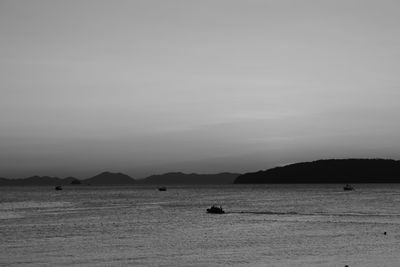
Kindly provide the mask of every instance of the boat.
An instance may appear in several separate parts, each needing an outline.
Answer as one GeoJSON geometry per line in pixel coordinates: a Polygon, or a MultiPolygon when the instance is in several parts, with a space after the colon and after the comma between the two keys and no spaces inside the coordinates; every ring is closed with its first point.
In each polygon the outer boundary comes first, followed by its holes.
{"type": "Polygon", "coordinates": [[[208,214],[209,213],[220,214],[224,214],[225,212],[220,205],[218,208],[217,206],[213,205],[212,207],[207,209],[208,214]]]}
{"type": "Polygon", "coordinates": [[[354,187],[350,186],[352,185],[346,184],[343,188],[344,191],[351,191],[355,190],[354,187]]]}
{"type": "Polygon", "coordinates": [[[58,190],[56,191],[62,190],[62,186],[57,186],[56,185],[55,190],[58,190]]]}
{"type": "Polygon", "coordinates": [[[165,187],[161,187],[157,189],[160,191],[167,191],[167,188],[165,187]]]}

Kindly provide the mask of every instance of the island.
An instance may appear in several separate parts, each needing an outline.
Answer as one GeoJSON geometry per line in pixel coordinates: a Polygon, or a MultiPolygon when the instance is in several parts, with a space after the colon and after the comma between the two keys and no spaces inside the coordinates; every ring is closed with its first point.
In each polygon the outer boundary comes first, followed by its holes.
{"type": "Polygon", "coordinates": [[[62,178],[45,176],[34,176],[26,178],[16,179],[0,178],[0,186],[46,186],[50,185],[54,186],[59,185],[75,185],[73,186],[90,185],[102,186],[111,185],[109,186],[118,185],[135,185],[139,184],[143,185],[152,184],[162,185],[179,184],[197,185],[206,184],[233,184],[234,180],[240,175],[235,173],[202,174],[192,173],[188,174],[180,172],[173,172],[157,175],[152,175],[142,179],[135,179],[126,174],[117,172],[111,172],[105,171],[92,177],[81,180],[73,177],[62,178]]]}
{"type": "Polygon", "coordinates": [[[277,184],[300,183],[400,183],[400,161],[389,159],[329,159],[327,160],[321,160],[291,164],[284,166],[277,167],[262,171],[246,173],[237,177],[234,182],[236,184],[277,184]]]}
{"type": "Polygon", "coordinates": [[[92,185],[130,185],[135,183],[134,179],[128,175],[121,173],[106,172],[108,171],[99,174],[93,177],[83,180],[83,184],[84,183],[92,185]]]}
{"type": "Polygon", "coordinates": [[[194,185],[199,184],[232,184],[239,174],[235,173],[228,173],[228,172],[213,174],[204,174],[190,173],[188,174],[180,172],[171,172],[163,174],[157,175],[152,175],[144,179],[137,180],[138,183],[145,184],[190,184],[194,185]]]}
{"type": "Polygon", "coordinates": [[[77,186],[82,185],[130,185],[135,184],[135,180],[131,177],[125,174],[121,173],[103,172],[87,179],[80,180],[76,178],[72,177],[62,178],[46,176],[33,176],[25,178],[15,179],[4,178],[0,178],[0,186],[46,186],[69,185],[73,185],[77,186]]]}

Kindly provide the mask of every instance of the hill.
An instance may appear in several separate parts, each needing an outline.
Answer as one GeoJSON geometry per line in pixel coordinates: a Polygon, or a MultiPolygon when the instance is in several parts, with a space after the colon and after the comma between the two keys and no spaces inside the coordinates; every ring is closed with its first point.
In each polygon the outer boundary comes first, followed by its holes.
{"type": "Polygon", "coordinates": [[[80,181],[73,177],[69,177],[62,179],[57,177],[41,176],[33,176],[29,177],[20,179],[14,179],[0,178],[0,186],[38,186],[53,185],[51,186],[60,185],[68,185],[74,182],[75,181],[80,181]]]}
{"type": "Polygon", "coordinates": [[[235,179],[239,176],[239,174],[231,173],[207,174],[197,174],[195,173],[187,174],[180,172],[172,172],[164,174],[158,175],[153,175],[141,180],[137,181],[144,184],[232,184],[235,179]]]}
{"type": "Polygon", "coordinates": [[[82,184],[99,185],[127,185],[135,183],[134,179],[127,175],[120,173],[103,172],[93,177],[84,180],[80,180],[73,177],[69,177],[61,179],[57,177],[41,176],[33,176],[25,178],[19,179],[14,179],[0,178],[0,186],[45,186],[68,185],[78,185],[82,184]]]}
{"type": "Polygon", "coordinates": [[[321,160],[309,162],[296,163],[281,167],[277,167],[263,171],[248,173],[239,176],[233,183],[238,184],[277,183],[400,183],[400,161],[385,159],[331,159],[329,160],[321,160]]]}
{"type": "Polygon", "coordinates": [[[93,177],[83,180],[82,182],[87,184],[96,185],[111,185],[134,184],[135,180],[129,176],[125,174],[121,173],[103,172],[93,177]]]}

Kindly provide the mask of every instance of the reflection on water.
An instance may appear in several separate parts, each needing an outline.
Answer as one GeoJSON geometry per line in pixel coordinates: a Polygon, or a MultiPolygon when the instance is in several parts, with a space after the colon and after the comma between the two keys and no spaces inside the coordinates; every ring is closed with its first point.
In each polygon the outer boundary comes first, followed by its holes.
{"type": "Polygon", "coordinates": [[[0,265],[69,265],[106,266],[115,265],[216,266],[220,265],[285,266],[396,266],[398,261],[400,220],[400,185],[356,185],[356,191],[343,192],[341,185],[234,185],[230,186],[183,186],[169,187],[167,192],[158,192],[157,187],[147,186],[117,187],[67,187],[58,192],[49,187],[0,187],[0,265]],[[204,211],[213,204],[223,205],[226,215],[208,214],[204,211]]]}

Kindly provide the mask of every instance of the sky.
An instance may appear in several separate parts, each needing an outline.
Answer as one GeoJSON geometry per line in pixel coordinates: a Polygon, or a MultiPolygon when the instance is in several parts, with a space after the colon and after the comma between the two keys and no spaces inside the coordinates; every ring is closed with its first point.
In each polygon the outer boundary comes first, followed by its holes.
{"type": "Polygon", "coordinates": [[[378,0],[306,0],[300,1],[272,0],[181,0],[106,1],[100,0],[24,0],[0,0],[0,177],[20,178],[35,175],[90,177],[102,171],[119,171],[138,179],[151,174],[175,171],[207,173],[255,171],[289,163],[327,158],[400,158],[400,30],[400,1],[378,0]]]}

